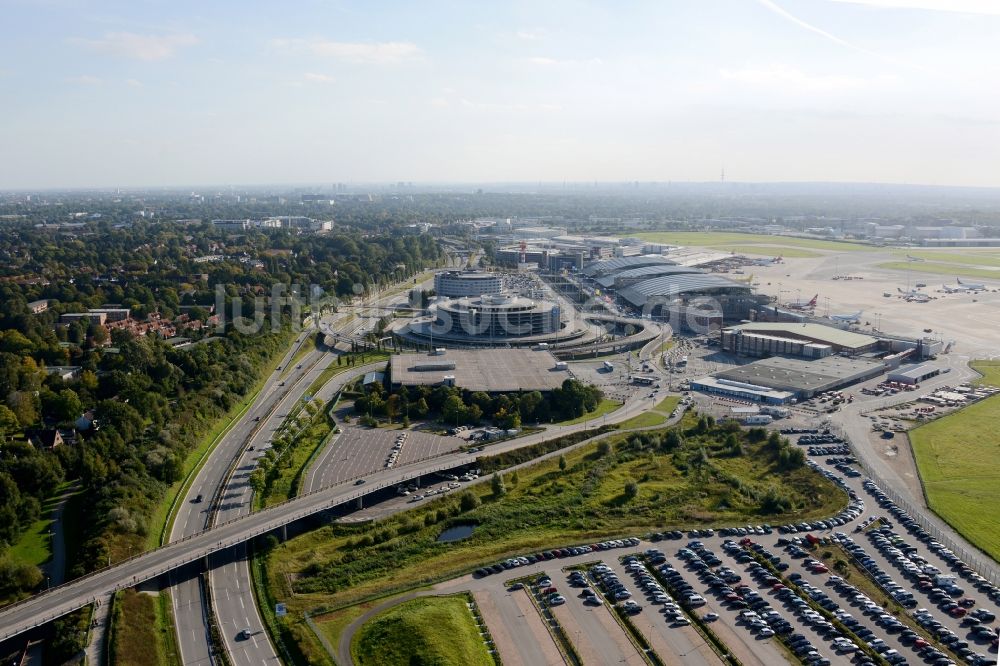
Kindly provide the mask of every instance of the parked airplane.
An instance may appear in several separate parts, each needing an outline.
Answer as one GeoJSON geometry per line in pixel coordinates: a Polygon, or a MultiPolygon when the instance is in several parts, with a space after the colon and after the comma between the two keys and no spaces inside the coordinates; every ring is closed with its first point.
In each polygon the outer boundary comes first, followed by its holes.
{"type": "Polygon", "coordinates": [[[986,286],[983,284],[962,282],[961,278],[956,278],[959,285],[963,287],[968,290],[976,291],[985,290],[986,286]]]}
{"type": "Polygon", "coordinates": [[[786,304],[786,307],[797,310],[805,310],[815,308],[818,300],[818,294],[817,294],[807,301],[799,300],[790,302],[786,304]]]}
{"type": "Polygon", "coordinates": [[[964,293],[970,290],[962,285],[955,286],[943,285],[942,286],[943,291],[950,294],[955,293],[964,293]]]}
{"type": "Polygon", "coordinates": [[[859,323],[863,311],[860,310],[854,313],[842,314],[836,314],[830,315],[830,319],[841,322],[853,324],[859,323]]]}
{"type": "Polygon", "coordinates": [[[909,261],[914,262],[923,262],[924,260],[923,258],[915,257],[910,255],[906,255],[906,259],[909,261]]]}
{"type": "Polygon", "coordinates": [[[905,290],[900,289],[902,288],[897,288],[897,291],[905,297],[911,297],[917,295],[924,295],[919,290],[915,289],[905,290]]]}

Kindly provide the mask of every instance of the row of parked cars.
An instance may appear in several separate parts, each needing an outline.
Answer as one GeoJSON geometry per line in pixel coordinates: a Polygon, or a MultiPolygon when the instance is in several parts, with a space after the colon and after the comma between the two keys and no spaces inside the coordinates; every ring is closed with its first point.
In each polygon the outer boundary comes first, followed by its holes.
{"type": "MultiPolygon", "coordinates": [[[[985,579],[947,547],[937,541],[910,516],[883,493],[873,481],[865,480],[864,486],[877,502],[898,520],[912,535],[925,544],[928,549],[938,555],[954,572],[995,603],[1000,603],[1000,589],[985,579]]],[[[935,594],[936,603],[946,606],[956,618],[963,613],[949,604],[954,604],[966,611],[963,621],[963,626],[971,626],[967,637],[975,642],[982,643],[989,643],[991,655],[996,653],[998,644],[998,630],[986,625],[995,619],[992,612],[980,609],[966,622],[965,617],[970,617],[968,601],[964,607],[960,598],[953,597],[944,588],[940,588],[941,594],[935,594]]],[[[973,652],[963,656],[968,663],[980,666],[987,664],[996,664],[996,658],[973,652]]],[[[890,541],[897,549],[902,542],[904,552],[911,551],[912,546],[898,539],[894,539],[890,541]]],[[[929,581],[918,578],[917,585],[932,591],[933,587],[926,587],[929,581]]],[[[952,637],[949,632],[944,635],[945,640],[963,642],[956,636],[952,637]]],[[[929,613],[923,612],[921,616],[926,618],[929,613]]],[[[948,587],[961,589],[956,584],[948,587]]],[[[933,582],[940,580],[936,575],[933,582]]],[[[879,532],[884,536],[888,537],[887,533],[879,532]]],[[[968,649],[960,646],[960,650],[968,649]]]]}
{"type": "Polygon", "coordinates": [[[619,548],[639,546],[640,540],[635,537],[627,537],[623,539],[604,541],[590,545],[574,546],[543,551],[535,554],[509,558],[499,563],[490,566],[477,569],[473,574],[477,577],[482,577],[542,561],[619,548]]]}
{"type": "MultiPolygon", "coordinates": [[[[950,651],[968,663],[977,666],[995,664],[995,660],[977,652],[970,644],[945,625],[935,619],[929,610],[921,608],[914,612],[914,618],[943,645],[947,646],[950,651]]],[[[838,533],[836,537],[844,547],[861,565],[865,567],[883,590],[907,608],[915,608],[917,604],[914,593],[896,582],[851,538],[838,533]]],[[[918,656],[934,666],[953,666],[954,662],[951,657],[932,645],[913,639],[913,646],[918,656]]],[[[996,649],[996,630],[983,624],[980,619],[970,625],[969,638],[978,642],[993,643],[992,650],[996,649]]],[[[955,617],[967,614],[966,609],[953,602],[942,603],[942,609],[955,617]],[[960,613],[948,612],[953,609],[959,609],[960,613]]],[[[992,617],[988,610],[984,617],[992,617]]]]}
{"type": "Polygon", "coordinates": [[[816,457],[823,456],[847,456],[851,454],[851,450],[848,444],[839,444],[837,445],[813,446],[809,446],[806,452],[808,456],[816,457]]]}
{"type": "Polygon", "coordinates": [[[985,579],[953,552],[942,544],[938,542],[909,515],[882,492],[874,482],[869,479],[864,481],[864,487],[875,498],[879,505],[896,518],[913,536],[926,545],[929,550],[935,553],[949,565],[952,569],[995,603],[1000,603],[1000,589],[985,579]]]}
{"type": "MultiPolygon", "coordinates": [[[[822,608],[842,623],[861,640],[878,640],[870,629],[864,627],[824,591],[804,580],[800,573],[792,573],[787,577],[801,592],[785,585],[773,575],[767,567],[756,562],[749,567],[752,576],[763,586],[770,586],[776,597],[795,613],[802,624],[809,626],[824,639],[830,641],[830,647],[838,654],[855,653],[854,662],[870,666],[873,662],[852,638],[843,634],[839,628],[825,615],[814,609],[808,600],[822,608]]],[[[791,650],[807,664],[829,664],[830,660],[821,654],[809,639],[798,633],[793,633],[783,639],[791,650]]],[[[748,552],[752,551],[780,568],[785,562],[760,544],[751,543],[742,545],[748,552]]],[[[895,656],[890,653],[886,658],[891,664],[895,656]]]]}
{"type": "MultiPolygon", "coordinates": [[[[686,626],[691,623],[679,603],[664,586],[654,576],[646,565],[661,566],[660,576],[665,576],[666,556],[657,549],[646,549],[644,561],[636,556],[629,556],[623,560],[628,571],[634,576],[637,585],[643,589],[649,602],[659,606],[667,623],[673,626],[686,626]]],[[[704,603],[704,599],[696,594],[685,597],[685,605],[691,609],[704,603]]],[[[634,607],[630,612],[635,612],[634,607]]]]}

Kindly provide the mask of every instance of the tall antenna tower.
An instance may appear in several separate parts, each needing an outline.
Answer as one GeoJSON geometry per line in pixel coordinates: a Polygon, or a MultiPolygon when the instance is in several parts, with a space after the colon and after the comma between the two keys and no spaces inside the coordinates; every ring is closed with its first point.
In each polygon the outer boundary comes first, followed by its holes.
{"type": "Polygon", "coordinates": [[[723,165],[721,172],[720,178],[720,182],[723,183],[725,182],[725,169],[723,165]]]}

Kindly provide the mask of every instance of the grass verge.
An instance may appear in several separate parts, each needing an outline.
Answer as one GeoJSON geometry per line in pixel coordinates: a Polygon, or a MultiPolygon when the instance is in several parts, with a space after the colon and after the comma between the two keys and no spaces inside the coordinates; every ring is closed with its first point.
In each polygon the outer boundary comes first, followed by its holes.
{"type": "Polygon", "coordinates": [[[182,467],[182,478],[170,486],[150,518],[146,548],[153,549],[166,543],[174,521],[180,500],[185,496],[191,484],[217,444],[250,408],[262,389],[266,381],[275,370],[285,352],[276,355],[262,372],[254,389],[243,401],[233,406],[228,413],[217,421],[215,425],[203,438],[200,444],[185,457],[182,467]]]}
{"type": "Polygon", "coordinates": [[[621,429],[629,429],[650,427],[665,424],[668,418],[666,415],[653,411],[648,411],[630,418],[618,424],[621,429]]]}
{"type": "Polygon", "coordinates": [[[559,422],[552,425],[572,425],[589,421],[601,417],[618,409],[623,404],[615,400],[604,398],[598,404],[594,411],[585,414],[579,417],[559,422]]]}
{"type": "Polygon", "coordinates": [[[277,475],[270,484],[263,500],[263,506],[268,507],[291,499],[297,495],[304,475],[309,463],[325,445],[333,434],[332,426],[323,409],[317,417],[304,428],[281,461],[281,465],[277,475]]]}
{"type": "Polygon", "coordinates": [[[285,664],[305,664],[327,666],[335,666],[332,659],[316,635],[308,625],[303,615],[278,617],[275,612],[277,600],[264,581],[268,580],[268,565],[266,555],[259,549],[254,549],[249,559],[252,583],[257,606],[259,610],[264,624],[285,664]]]}
{"type": "MultiPolygon", "coordinates": [[[[1000,452],[1000,440],[996,438],[995,425],[1000,417],[1000,395],[995,395],[910,431],[909,437],[928,506],[971,542],[995,559],[1000,560],[1000,525],[995,518],[995,508],[1000,505],[1000,468],[990,463],[1000,452]]],[[[983,383],[1000,385],[1000,364],[993,362],[973,362],[972,367],[984,374],[983,383]]]]}
{"type": "Polygon", "coordinates": [[[181,662],[177,648],[169,597],[166,593],[148,594],[127,589],[116,595],[113,608],[110,641],[110,662],[119,666],[180,666],[181,662]]]}
{"type": "Polygon", "coordinates": [[[335,376],[354,369],[358,366],[381,361],[388,361],[390,354],[387,352],[360,352],[341,356],[345,364],[341,365],[331,365],[324,369],[316,379],[305,392],[308,395],[314,395],[328,382],[335,376]],[[346,359],[353,357],[357,359],[357,365],[346,365],[346,359]]]}
{"type": "Polygon", "coordinates": [[[383,666],[409,666],[413,664],[432,664],[464,666],[493,666],[495,662],[485,645],[468,606],[468,597],[464,594],[437,597],[421,597],[404,602],[374,617],[364,624],[352,642],[351,651],[354,662],[360,666],[374,665],[383,666]]]}
{"type": "Polygon", "coordinates": [[[879,268],[901,271],[912,271],[918,273],[925,273],[942,275],[950,277],[948,281],[953,281],[955,276],[999,280],[1000,276],[1000,270],[992,270],[984,268],[977,268],[962,264],[939,263],[926,261],[922,262],[885,262],[875,265],[879,268]]]}
{"type": "Polygon", "coordinates": [[[736,246],[730,245],[716,245],[711,247],[718,250],[738,254],[764,256],[773,257],[780,256],[786,258],[813,258],[823,256],[822,254],[811,250],[800,247],[749,244],[736,246]]]}
{"type": "MultiPolygon", "coordinates": [[[[908,255],[931,262],[941,263],[960,264],[975,266],[1000,268],[1000,252],[992,250],[963,249],[962,253],[944,251],[922,250],[909,250],[892,253],[902,261],[908,255]]],[[[919,265],[913,265],[914,270],[919,270],[919,265]]]]}
{"type": "Polygon", "coordinates": [[[655,651],[646,639],[642,632],[635,626],[630,615],[620,606],[614,604],[611,608],[611,613],[636,649],[645,661],[653,666],[663,666],[664,662],[655,651]]]}
{"type": "Polygon", "coordinates": [[[296,352],[284,367],[281,372],[280,379],[285,379],[300,362],[305,356],[316,349],[316,336],[315,332],[306,332],[306,338],[302,342],[296,352]]]}
{"type": "Polygon", "coordinates": [[[650,427],[665,424],[680,401],[680,396],[673,395],[669,395],[664,398],[651,410],[638,415],[618,424],[621,429],[629,429],[650,427]]]}

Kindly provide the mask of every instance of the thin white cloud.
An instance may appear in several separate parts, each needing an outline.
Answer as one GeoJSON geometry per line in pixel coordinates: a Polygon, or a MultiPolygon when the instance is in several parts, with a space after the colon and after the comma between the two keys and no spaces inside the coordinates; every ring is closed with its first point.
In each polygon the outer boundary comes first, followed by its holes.
{"type": "Polygon", "coordinates": [[[515,32],[515,36],[519,39],[525,41],[537,41],[542,39],[542,35],[540,31],[534,30],[519,30],[515,32]]]}
{"type": "Polygon", "coordinates": [[[346,62],[362,64],[394,64],[421,58],[424,52],[416,45],[409,42],[342,42],[326,40],[276,39],[270,43],[276,48],[307,52],[316,56],[329,57],[346,62]]]}
{"type": "Polygon", "coordinates": [[[335,78],[325,74],[319,73],[308,72],[303,75],[303,77],[306,81],[314,83],[330,84],[335,82],[335,78]]]}
{"type": "Polygon", "coordinates": [[[137,88],[142,87],[142,83],[136,79],[132,78],[126,80],[126,85],[137,88]]]}
{"type": "Polygon", "coordinates": [[[760,68],[723,69],[718,72],[723,79],[758,88],[765,88],[778,91],[819,93],[848,91],[868,87],[874,84],[875,80],[841,75],[824,75],[808,74],[796,68],[781,64],[777,64],[760,68]]]}
{"type": "Polygon", "coordinates": [[[947,12],[970,14],[993,15],[1000,15],[1000,3],[995,0],[829,0],[835,2],[864,5],[892,9],[912,9],[947,12]]]}
{"type": "Polygon", "coordinates": [[[98,53],[114,56],[145,61],[155,61],[170,58],[181,48],[198,44],[198,38],[191,34],[174,34],[164,35],[140,34],[125,32],[106,33],[101,39],[92,40],[82,39],[71,40],[98,53]]]}
{"type": "Polygon", "coordinates": [[[66,79],[67,82],[79,85],[98,85],[104,82],[102,79],[89,75],[81,75],[79,76],[71,77],[66,79]]]}

